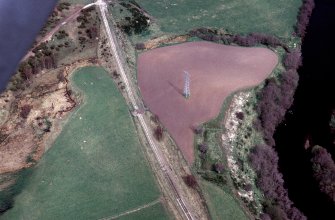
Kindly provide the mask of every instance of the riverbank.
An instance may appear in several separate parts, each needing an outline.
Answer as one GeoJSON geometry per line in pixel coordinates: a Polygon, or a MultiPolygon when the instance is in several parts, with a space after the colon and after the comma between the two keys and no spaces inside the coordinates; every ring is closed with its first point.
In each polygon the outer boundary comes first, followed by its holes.
{"type": "Polygon", "coordinates": [[[319,145],[325,147],[332,155],[334,160],[335,153],[335,149],[330,137],[330,132],[329,123],[332,110],[335,106],[335,102],[332,96],[335,94],[334,86],[335,82],[335,78],[333,72],[333,54],[335,47],[332,42],[335,37],[331,27],[335,27],[335,2],[324,0],[315,0],[316,6],[311,17],[309,26],[302,45],[303,64],[299,71],[300,78],[299,85],[295,94],[295,100],[291,109],[287,112],[285,121],[278,127],[275,135],[276,147],[279,157],[279,166],[283,176],[290,198],[303,213],[310,219],[335,219],[334,205],[325,195],[320,192],[317,184],[313,178],[312,173],[312,165],[310,161],[311,157],[309,146],[319,145]]]}

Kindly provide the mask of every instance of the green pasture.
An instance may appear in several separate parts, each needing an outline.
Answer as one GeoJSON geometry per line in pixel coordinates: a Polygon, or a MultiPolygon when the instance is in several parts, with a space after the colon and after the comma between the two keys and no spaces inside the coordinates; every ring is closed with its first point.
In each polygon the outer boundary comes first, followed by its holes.
{"type": "Polygon", "coordinates": [[[204,0],[139,0],[138,3],[156,19],[163,32],[181,33],[189,30],[195,28],[203,27],[222,28],[234,33],[240,33],[244,34],[252,32],[259,32],[273,34],[279,37],[289,37],[293,31],[293,27],[295,24],[298,10],[302,2],[301,0],[204,0]]]}
{"type": "MultiPolygon", "coordinates": [[[[28,178],[24,180],[24,187],[21,193],[15,199],[14,207],[0,217],[0,219],[63,219],[98,219],[113,216],[117,216],[130,210],[134,210],[159,199],[160,193],[151,170],[145,158],[126,104],[107,72],[103,69],[98,67],[84,67],[75,72],[71,80],[75,88],[85,94],[84,102],[70,117],[59,136],[34,169],[28,178]]],[[[159,201],[156,205],[145,208],[131,214],[136,219],[149,219],[151,214],[157,219],[168,219],[168,215],[161,203],[159,201]]],[[[127,220],[127,214],[121,218],[127,220]]]]}
{"type": "Polygon", "coordinates": [[[228,193],[227,193],[214,184],[204,180],[201,181],[202,191],[203,193],[210,213],[211,219],[216,220],[222,220],[226,219],[233,220],[247,220],[248,218],[242,210],[242,209],[238,203],[234,198],[233,196],[228,193]]]}

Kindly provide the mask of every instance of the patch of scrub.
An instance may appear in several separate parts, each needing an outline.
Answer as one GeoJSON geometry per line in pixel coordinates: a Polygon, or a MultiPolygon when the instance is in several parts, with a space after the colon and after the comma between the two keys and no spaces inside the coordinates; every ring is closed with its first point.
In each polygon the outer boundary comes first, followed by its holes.
{"type": "MultiPolygon", "coordinates": [[[[157,200],[160,196],[160,192],[157,186],[149,166],[146,161],[139,142],[125,102],[108,74],[104,69],[96,67],[84,67],[75,72],[71,80],[75,87],[85,94],[85,103],[71,115],[62,132],[34,169],[32,174],[25,180],[23,192],[15,198],[14,207],[1,216],[0,219],[97,219],[111,216],[115,216],[157,200]]],[[[152,207],[158,219],[165,218],[168,214],[158,205],[152,207]]]]}

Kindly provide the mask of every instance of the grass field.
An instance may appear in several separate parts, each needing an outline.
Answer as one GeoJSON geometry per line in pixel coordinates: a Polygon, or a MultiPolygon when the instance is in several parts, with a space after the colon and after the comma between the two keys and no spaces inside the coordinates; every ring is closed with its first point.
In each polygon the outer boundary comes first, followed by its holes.
{"type": "Polygon", "coordinates": [[[261,32],[276,35],[280,37],[289,37],[296,22],[297,13],[302,1],[300,0],[205,0],[159,0],[155,1],[151,0],[139,0],[138,3],[154,17],[158,19],[158,22],[161,27],[162,31],[176,33],[184,32],[191,29],[199,27],[204,27],[223,28],[231,32],[240,33],[261,32]]]}
{"type": "Polygon", "coordinates": [[[215,185],[209,182],[205,181],[201,181],[202,191],[204,194],[209,211],[212,219],[215,220],[229,219],[230,220],[245,220],[249,219],[247,217],[242,210],[242,209],[238,203],[232,196],[221,189],[215,185]]]}
{"type": "Polygon", "coordinates": [[[79,70],[72,76],[72,81],[85,95],[85,102],[72,114],[59,137],[37,165],[29,178],[25,180],[23,192],[15,198],[15,203],[13,208],[0,217],[2,219],[96,219],[114,216],[130,211],[154,202],[155,205],[149,206],[127,215],[123,215],[121,219],[170,219],[159,200],[160,193],[150,169],[141,150],[141,146],[136,136],[135,129],[123,97],[119,93],[112,80],[102,68],[94,67],[87,67],[79,70]]]}

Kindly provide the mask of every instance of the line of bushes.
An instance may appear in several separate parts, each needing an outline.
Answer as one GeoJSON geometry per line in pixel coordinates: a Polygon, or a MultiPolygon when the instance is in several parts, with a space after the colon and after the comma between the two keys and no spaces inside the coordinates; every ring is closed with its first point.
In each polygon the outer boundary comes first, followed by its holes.
{"type": "Polygon", "coordinates": [[[61,11],[65,10],[69,10],[69,8],[71,5],[71,3],[67,2],[62,2],[60,3],[56,6],[57,10],[61,11]]]}
{"type": "Polygon", "coordinates": [[[314,0],[304,0],[302,5],[299,11],[296,27],[296,34],[303,39],[306,33],[306,29],[309,22],[309,19],[315,6],[315,4],[314,0]]]}
{"type": "Polygon", "coordinates": [[[18,69],[18,70],[22,75],[25,79],[30,79],[33,74],[35,74],[39,73],[42,69],[46,69],[55,68],[56,66],[56,64],[55,59],[53,55],[49,55],[51,56],[43,56],[39,58],[37,57],[30,57],[27,62],[25,62],[21,63],[18,69]]]}
{"type": "Polygon", "coordinates": [[[252,33],[248,35],[247,36],[235,35],[232,40],[235,43],[241,46],[255,46],[259,44],[268,45],[266,46],[275,47],[282,46],[283,48],[284,44],[281,41],[281,40],[276,37],[273,36],[260,33],[252,33]]]}
{"type": "MultiPolygon", "coordinates": [[[[284,183],[283,178],[278,169],[278,157],[274,147],[275,143],[273,136],[276,128],[283,120],[286,112],[292,104],[295,90],[296,89],[299,77],[297,73],[297,70],[301,64],[301,54],[299,50],[289,50],[283,60],[286,71],[282,73],[281,78],[278,83],[274,78],[267,80],[264,87],[259,94],[259,104],[256,110],[259,116],[255,121],[255,127],[263,133],[265,144],[255,146],[249,155],[250,163],[257,174],[257,180],[256,184],[262,191],[266,199],[264,205],[264,214],[260,217],[264,219],[307,219],[298,209],[294,207],[288,196],[287,190],[284,187],[284,183]]],[[[303,38],[306,32],[306,28],[314,6],[314,0],[305,0],[300,10],[296,27],[296,32],[299,37],[303,38]]],[[[320,177],[320,183],[322,178],[320,177]]]]}
{"type": "Polygon", "coordinates": [[[293,206],[293,204],[288,197],[287,191],[284,187],[284,181],[281,174],[278,169],[278,158],[277,154],[273,148],[266,145],[256,145],[252,150],[250,154],[250,162],[256,173],[258,177],[256,182],[257,186],[262,190],[266,199],[265,204],[263,204],[265,213],[260,217],[263,219],[285,219],[296,220],[307,219],[298,209],[293,206]]]}
{"type": "Polygon", "coordinates": [[[200,28],[196,29],[189,32],[189,35],[193,37],[197,37],[206,41],[221,42],[227,45],[234,43],[241,46],[252,47],[252,46],[263,45],[269,46],[274,48],[280,46],[286,49],[287,49],[286,45],[278,38],[274,36],[261,33],[251,33],[245,36],[237,34],[238,35],[228,34],[222,34],[224,33],[219,34],[217,30],[214,30],[206,28],[200,28]]]}
{"type": "Polygon", "coordinates": [[[250,160],[252,165],[258,176],[257,182],[257,186],[262,190],[266,199],[263,205],[264,209],[264,213],[261,215],[261,219],[306,219],[299,210],[294,207],[292,202],[289,200],[286,189],[283,187],[284,181],[279,171],[278,173],[278,158],[276,153],[272,149],[267,146],[260,145],[254,148],[250,155],[250,160]]]}
{"type": "Polygon", "coordinates": [[[320,146],[314,146],[312,150],[312,159],[311,159],[313,170],[313,175],[314,179],[318,182],[320,190],[320,191],[324,193],[335,203],[335,165],[334,161],[333,161],[330,153],[328,153],[326,149],[320,146]]]}
{"type": "Polygon", "coordinates": [[[283,119],[286,112],[293,103],[293,98],[295,90],[297,86],[299,77],[295,69],[287,70],[281,74],[281,78],[279,83],[274,79],[267,79],[265,83],[264,87],[260,92],[258,96],[259,101],[257,106],[256,111],[259,117],[254,123],[255,128],[263,133],[264,139],[266,143],[270,146],[274,146],[275,144],[273,137],[276,128],[283,119]]]}
{"type": "Polygon", "coordinates": [[[298,50],[294,50],[287,53],[284,58],[283,63],[286,69],[278,80],[272,79],[266,80],[264,87],[259,93],[258,97],[259,101],[256,110],[258,117],[254,123],[255,128],[261,132],[262,132],[265,143],[264,145],[258,145],[253,148],[249,156],[251,166],[255,171],[257,175],[256,186],[263,191],[265,197],[264,208],[264,214],[262,215],[262,219],[297,219],[307,219],[299,210],[294,207],[288,196],[287,190],[284,187],[284,181],[282,176],[278,169],[278,157],[274,148],[275,142],[273,137],[276,127],[283,121],[286,111],[289,109],[293,102],[294,93],[297,86],[299,77],[296,69],[301,65],[301,55],[298,50]]]}

